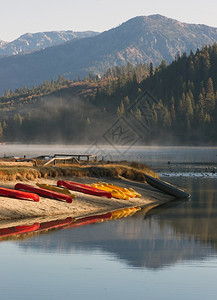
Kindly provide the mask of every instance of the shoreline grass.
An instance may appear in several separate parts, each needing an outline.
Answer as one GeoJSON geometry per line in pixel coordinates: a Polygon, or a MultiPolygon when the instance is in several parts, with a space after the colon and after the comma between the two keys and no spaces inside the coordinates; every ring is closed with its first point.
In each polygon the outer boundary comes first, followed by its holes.
{"type": "Polygon", "coordinates": [[[43,178],[72,177],[93,177],[98,178],[102,177],[111,178],[118,178],[123,177],[130,180],[142,182],[145,182],[144,174],[148,174],[154,177],[158,178],[158,173],[156,172],[146,165],[137,163],[128,163],[119,162],[115,163],[99,163],[79,165],[64,165],[48,166],[16,167],[17,166],[0,167],[0,181],[17,181],[15,180],[25,181],[43,178]]]}

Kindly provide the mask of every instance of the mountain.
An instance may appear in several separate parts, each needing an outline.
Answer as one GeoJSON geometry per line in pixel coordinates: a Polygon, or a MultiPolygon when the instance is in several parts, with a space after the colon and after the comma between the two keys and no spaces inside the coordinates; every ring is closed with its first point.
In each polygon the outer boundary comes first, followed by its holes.
{"type": "Polygon", "coordinates": [[[77,39],[82,38],[93,36],[98,34],[97,32],[89,31],[82,32],[66,31],[51,31],[51,32],[27,33],[21,36],[17,39],[11,42],[0,41],[0,57],[5,56],[14,55],[22,53],[30,52],[38,50],[52,46],[64,43],[73,39],[77,39]]]}
{"type": "Polygon", "coordinates": [[[79,76],[83,77],[92,71],[95,74],[102,73],[107,69],[117,65],[123,65],[129,62],[133,64],[140,63],[148,63],[152,62],[157,66],[164,58],[169,64],[178,52],[185,52],[189,53],[191,49],[194,51],[198,48],[208,44],[213,44],[217,39],[217,28],[210,27],[203,25],[188,24],[179,22],[160,15],[152,15],[150,16],[142,16],[133,18],[117,27],[92,37],[80,39],[74,39],[61,45],[51,47],[38,51],[24,55],[11,56],[0,59],[0,93],[7,89],[12,89],[26,85],[30,86],[43,82],[47,79],[56,78],[61,74],[71,79],[75,79],[79,76]]]}

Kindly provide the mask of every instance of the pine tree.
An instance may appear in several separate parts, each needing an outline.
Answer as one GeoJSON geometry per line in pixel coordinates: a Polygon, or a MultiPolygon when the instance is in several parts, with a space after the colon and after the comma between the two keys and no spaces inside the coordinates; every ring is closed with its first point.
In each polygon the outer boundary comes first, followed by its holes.
{"type": "Polygon", "coordinates": [[[91,125],[91,121],[89,117],[88,116],[86,122],[89,127],[91,125]]]}
{"type": "Polygon", "coordinates": [[[128,96],[124,97],[124,101],[128,107],[129,103],[130,105],[130,100],[128,96]]]}
{"type": "Polygon", "coordinates": [[[213,82],[211,76],[208,80],[207,85],[207,91],[205,101],[206,105],[206,109],[208,112],[212,112],[214,110],[215,106],[215,95],[213,87],[213,82]]]}
{"type": "Polygon", "coordinates": [[[171,126],[171,117],[168,109],[166,107],[164,108],[163,117],[163,124],[162,124],[164,128],[170,128],[171,126]]]}
{"type": "Polygon", "coordinates": [[[4,97],[8,98],[10,95],[10,91],[8,90],[7,89],[4,93],[4,97]]]}
{"type": "Polygon", "coordinates": [[[166,69],[167,68],[167,64],[165,60],[164,59],[161,61],[160,68],[161,72],[162,71],[166,69]]]}
{"type": "Polygon", "coordinates": [[[184,92],[182,95],[182,98],[179,100],[178,111],[181,116],[183,116],[185,111],[186,99],[184,92]]]}
{"type": "Polygon", "coordinates": [[[125,114],[125,109],[123,101],[121,101],[120,106],[119,105],[117,109],[117,113],[119,116],[123,116],[121,115],[125,114]]]}
{"type": "Polygon", "coordinates": [[[149,65],[149,76],[152,77],[154,73],[154,69],[152,61],[149,65]]]}
{"type": "Polygon", "coordinates": [[[142,120],[142,116],[141,111],[137,106],[136,109],[135,115],[137,119],[141,121],[142,120]]]}
{"type": "Polygon", "coordinates": [[[187,95],[186,100],[186,119],[190,121],[192,121],[194,116],[194,112],[193,108],[192,101],[189,95],[187,95]]]}

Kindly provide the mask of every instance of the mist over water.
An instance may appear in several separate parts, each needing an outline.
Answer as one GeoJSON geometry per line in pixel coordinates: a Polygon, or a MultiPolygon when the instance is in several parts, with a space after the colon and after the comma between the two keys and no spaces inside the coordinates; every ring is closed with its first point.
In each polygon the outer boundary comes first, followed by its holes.
{"type": "Polygon", "coordinates": [[[204,164],[217,163],[217,147],[189,147],[167,146],[134,146],[130,147],[128,146],[106,145],[79,145],[71,144],[73,145],[49,144],[26,144],[12,143],[10,144],[0,144],[0,156],[4,156],[5,153],[8,156],[12,155],[20,157],[24,155],[29,158],[41,155],[52,155],[56,153],[71,154],[98,154],[100,160],[102,156],[106,159],[110,159],[114,161],[121,160],[136,161],[150,165],[156,166],[168,164],[168,162],[173,164],[180,163],[195,163],[204,164]]]}
{"type": "MultiPolygon", "coordinates": [[[[106,130],[114,123],[118,116],[111,117],[113,116],[106,117],[105,112],[103,108],[99,108],[87,99],[80,99],[79,96],[71,96],[69,92],[65,91],[59,91],[55,96],[51,95],[43,98],[39,98],[24,105],[23,103],[9,107],[6,114],[3,110],[2,119],[6,119],[6,124],[3,135],[3,140],[9,142],[33,143],[40,144],[58,144],[60,145],[73,143],[90,144],[103,135],[106,130]]],[[[77,86],[78,94],[84,92],[82,87],[77,86]]]]}

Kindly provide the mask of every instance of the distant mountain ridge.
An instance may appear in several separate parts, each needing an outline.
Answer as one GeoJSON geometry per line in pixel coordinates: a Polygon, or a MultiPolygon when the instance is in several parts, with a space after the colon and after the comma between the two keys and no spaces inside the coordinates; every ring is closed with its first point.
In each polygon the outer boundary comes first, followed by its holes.
{"type": "Polygon", "coordinates": [[[217,28],[210,27],[205,25],[186,24],[160,15],[153,15],[149,16],[142,16],[133,18],[119,26],[97,35],[85,38],[72,40],[60,45],[54,46],[24,55],[17,55],[6,57],[0,59],[0,93],[7,89],[12,89],[26,85],[31,86],[43,82],[52,78],[55,79],[61,74],[71,79],[75,79],[79,76],[82,78],[90,72],[97,74],[101,74],[111,67],[124,65],[128,62],[133,64],[153,62],[156,65],[160,64],[163,59],[170,63],[178,52],[181,54],[184,52],[189,53],[192,48],[193,51],[208,44],[212,44],[217,41],[217,28]]]}
{"type": "Polygon", "coordinates": [[[18,54],[30,52],[57,45],[62,44],[71,40],[76,39],[90,37],[98,34],[98,32],[88,31],[80,32],[76,32],[70,30],[66,31],[53,31],[47,32],[31,33],[27,33],[21,36],[17,39],[11,42],[0,41],[0,57],[3,56],[16,55],[18,54]]]}

